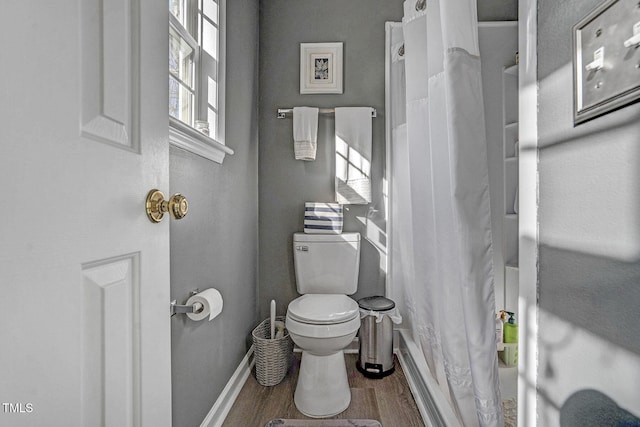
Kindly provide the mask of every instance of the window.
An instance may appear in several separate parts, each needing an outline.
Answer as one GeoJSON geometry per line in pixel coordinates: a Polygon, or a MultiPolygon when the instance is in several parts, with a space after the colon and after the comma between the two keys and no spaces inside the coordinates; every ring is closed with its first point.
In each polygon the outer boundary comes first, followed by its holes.
{"type": "MultiPolygon", "coordinates": [[[[190,139],[189,144],[204,145],[203,150],[213,147],[224,152],[222,156],[234,153],[224,145],[224,47],[225,0],[169,0],[169,106],[171,143],[193,151],[182,143],[190,139]]],[[[204,155],[197,150],[197,154],[204,155]]]]}

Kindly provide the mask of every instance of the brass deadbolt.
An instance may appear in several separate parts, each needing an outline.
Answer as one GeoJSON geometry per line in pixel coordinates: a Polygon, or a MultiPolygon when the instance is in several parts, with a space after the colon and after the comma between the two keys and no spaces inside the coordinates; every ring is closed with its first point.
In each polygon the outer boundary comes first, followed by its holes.
{"type": "Polygon", "coordinates": [[[161,221],[165,212],[168,212],[173,219],[181,219],[185,217],[188,211],[188,201],[182,194],[177,193],[170,197],[169,200],[164,200],[164,196],[162,192],[156,189],[152,189],[148,194],[146,200],[146,212],[150,222],[157,223],[161,221]]]}

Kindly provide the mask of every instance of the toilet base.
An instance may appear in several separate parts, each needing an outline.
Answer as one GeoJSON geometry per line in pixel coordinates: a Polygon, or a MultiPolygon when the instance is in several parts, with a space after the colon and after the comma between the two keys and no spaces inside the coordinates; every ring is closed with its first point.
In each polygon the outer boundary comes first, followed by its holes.
{"type": "Polygon", "coordinates": [[[334,416],[342,412],[348,408],[351,400],[351,395],[343,352],[341,350],[333,354],[318,356],[303,350],[297,385],[294,396],[295,405],[304,415],[315,418],[322,418],[334,416]]]}

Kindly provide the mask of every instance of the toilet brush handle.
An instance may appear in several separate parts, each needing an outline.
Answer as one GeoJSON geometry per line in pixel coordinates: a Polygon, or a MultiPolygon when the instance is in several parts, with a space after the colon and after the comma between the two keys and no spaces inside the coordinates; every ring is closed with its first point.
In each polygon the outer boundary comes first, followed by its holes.
{"type": "Polygon", "coordinates": [[[276,305],[275,300],[271,300],[270,309],[270,339],[274,339],[275,337],[275,325],[276,309],[276,305]]]}

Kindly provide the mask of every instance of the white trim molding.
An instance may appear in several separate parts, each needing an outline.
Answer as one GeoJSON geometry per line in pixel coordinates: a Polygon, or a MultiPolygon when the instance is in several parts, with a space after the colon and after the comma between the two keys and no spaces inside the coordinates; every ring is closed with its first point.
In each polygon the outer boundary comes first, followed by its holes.
{"type": "Polygon", "coordinates": [[[209,412],[203,421],[200,427],[221,427],[239,394],[248,378],[255,363],[253,356],[254,349],[253,344],[232,376],[209,412]]]}
{"type": "Polygon", "coordinates": [[[184,124],[173,117],[169,117],[170,122],[169,129],[169,134],[170,144],[174,146],[185,150],[215,162],[222,164],[226,155],[234,155],[234,150],[184,124]]]}
{"type": "Polygon", "coordinates": [[[536,427],[537,415],[538,321],[538,123],[537,30],[537,0],[526,0],[519,2],[519,149],[518,157],[519,207],[519,293],[518,310],[520,314],[519,327],[518,402],[518,427],[536,427]]]}

